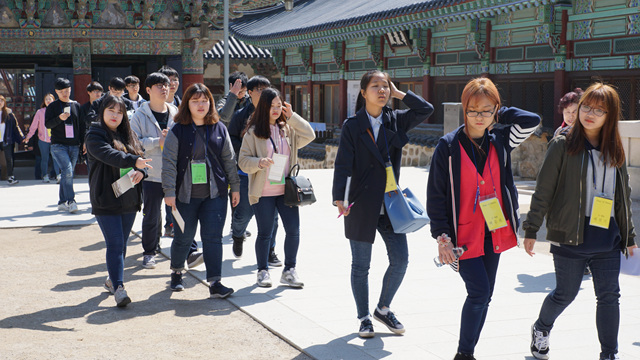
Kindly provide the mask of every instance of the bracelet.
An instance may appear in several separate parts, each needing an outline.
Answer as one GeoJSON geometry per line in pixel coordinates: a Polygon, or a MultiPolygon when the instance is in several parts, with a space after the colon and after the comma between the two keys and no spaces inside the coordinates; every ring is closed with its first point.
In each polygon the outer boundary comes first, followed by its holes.
{"type": "Polygon", "coordinates": [[[442,235],[438,236],[437,241],[438,245],[441,247],[446,247],[447,245],[451,243],[451,239],[447,234],[443,233],[442,235]]]}

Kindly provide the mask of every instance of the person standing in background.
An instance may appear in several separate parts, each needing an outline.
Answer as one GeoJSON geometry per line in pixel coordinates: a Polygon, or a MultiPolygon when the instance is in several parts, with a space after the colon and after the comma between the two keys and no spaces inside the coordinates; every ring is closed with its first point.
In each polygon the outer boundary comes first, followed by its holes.
{"type": "Polygon", "coordinates": [[[13,174],[14,166],[13,160],[14,148],[14,144],[21,144],[24,138],[22,131],[19,128],[15,116],[6,105],[6,100],[4,96],[0,95],[0,149],[3,151],[6,164],[9,185],[14,185],[18,183],[13,174]]]}
{"type": "Polygon", "coordinates": [[[170,79],[169,93],[167,101],[177,107],[179,107],[181,103],[181,98],[179,94],[177,94],[180,84],[180,75],[176,70],[171,67],[165,65],[161,67],[158,71],[166,76],[170,79]]]}
{"type": "Polygon", "coordinates": [[[140,79],[133,75],[129,75],[124,80],[126,87],[127,92],[123,95],[126,99],[130,100],[133,106],[134,111],[138,109],[142,103],[147,101],[139,94],[140,88],[140,79]]]}
{"type": "Polygon", "coordinates": [[[78,103],[70,99],[71,89],[71,83],[68,79],[58,78],[55,83],[55,89],[58,99],[47,106],[45,113],[45,126],[51,130],[51,144],[52,154],[61,171],[61,177],[58,206],[58,211],[67,211],[70,213],[76,213],[78,209],[75,199],[75,194],[73,186],[73,181],[74,171],[80,149],[83,147],[85,130],[85,122],[80,119],[80,107],[78,103]]]}
{"type": "Polygon", "coordinates": [[[245,73],[237,71],[230,75],[228,80],[230,87],[229,93],[216,102],[216,108],[220,116],[220,120],[228,127],[234,113],[243,107],[249,99],[247,92],[247,85],[248,79],[245,73]]]}
{"type": "MultiPolygon", "coordinates": [[[[48,166],[50,157],[51,143],[49,132],[45,125],[45,117],[46,107],[56,99],[52,94],[48,93],[44,97],[41,107],[36,113],[30,127],[30,130],[25,140],[27,144],[35,134],[36,130],[38,134],[38,146],[40,154],[40,163],[36,165],[40,167],[40,172],[43,182],[49,183],[51,179],[48,174],[48,166]]],[[[53,161],[54,170],[56,175],[60,173],[59,167],[55,161],[53,161]]]]}

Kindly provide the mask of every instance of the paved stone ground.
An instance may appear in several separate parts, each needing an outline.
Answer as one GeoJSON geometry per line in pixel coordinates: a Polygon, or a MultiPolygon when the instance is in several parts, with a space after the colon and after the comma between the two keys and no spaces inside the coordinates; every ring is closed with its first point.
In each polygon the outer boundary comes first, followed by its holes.
{"type": "MultiPolygon", "coordinates": [[[[17,332],[8,344],[23,344],[23,355],[33,351],[31,344],[67,355],[82,347],[100,349],[104,341],[109,349],[142,339],[142,346],[125,348],[135,359],[142,354],[196,356],[218,344],[220,338],[229,339],[232,347],[221,351],[223,358],[261,357],[289,359],[301,356],[299,352],[282,352],[278,347],[255,352],[258,334],[268,333],[263,326],[316,359],[452,359],[457,345],[460,311],[465,295],[464,286],[458,275],[445,268],[435,268],[432,259],[438,251],[426,229],[409,235],[410,264],[405,279],[391,307],[408,329],[405,336],[394,336],[376,322],[376,338],[365,340],[358,338],[354,304],[349,283],[350,252],[336,210],[330,203],[331,170],[304,170],[316,188],[318,203],[301,209],[301,242],[297,268],[306,285],[302,291],[279,286],[267,289],[255,287],[255,258],[252,236],[245,244],[245,255],[240,259],[232,258],[230,238],[224,237],[223,275],[225,284],[237,290],[228,301],[257,321],[244,330],[229,327],[236,322],[223,320],[236,313],[228,302],[206,299],[206,288],[197,282],[204,276],[203,267],[192,270],[187,291],[175,295],[166,290],[169,278],[168,261],[161,258],[158,269],[149,271],[140,267],[141,247],[135,238],[130,245],[125,279],[134,303],[123,313],[114,311],[113,300],[102,291],[101,285],[105,275],[103,239],[95,226],[73,227],[59,235],[51,225],[87,225],[95,222],[89,211],[86,178],[75,181],[81,213],[74,215],[58,213],[55,209],[57,186],[25,181],[16,187],[0,186],[0,197],[7,206],[0,207],[0,249],[5,257],[0,268],[6,276],[0,277],[0,321],[0,337],[17,332]],[[75,329],[63,333],[71,336],[61,337],[57,331],[49,333],[8,324],[34,318],[38,328],[75,329]],[[188,343],[187,350],[170,353],[177,346],[171,336],[187,342],[199,337],[199,343],[188,343]],[[184,295],[192,306],[202,306],[190,317],[190,305],[179,306],[184,295]],[[60,315],[64,310],[81,308],[77,316],[60,315]],[[217,303],[223,309],[215,316],[206,316],[217,303]],[[30,226],[18,234],[6,227],[30,226]],[[76,245],[64,250],[58,246],[69,241],[76,245]],[[89,327],[94,336],[77,336],[89,327]],[[56,270],[54,265],[62,261],[71,262],[56,270]],[[122,318],[110,317],[134,312],[134,316],[122,318]],[[80,260],[89,255],[93,256],[83,265],[80,260]],[[33,304],[28,307],[19,307],[26,300],[33,304]],[[125,342],[113,342],[113,337],[124,338],[125,342]],[[26,273],[35,273],[31,280],[26,280],[26,273]],[[70,240],[77,233],[79,241],[70,240]],[[85,339],[80,347],[77,338],[85,339]],[[147,310],[156,306],[161,310],[147,310]]],[[[548,253],[548,244],[541,240],[536,247],[538,254],[532,259],[517,247],[502,255],[494,297],[476,353],[478,360],[514,360],[529,359],[530,324],[535,320],[543,299],[555,285],[552,260],[548,253]]],[[[578,298],[558,320],[551,339],[553,359],[596,359],[599,349],[595,327],[595,301],[590,276],[585,276],[578,298]]],[[[640,359],[640,278],[621,274],[621,309],[620,354],[622,359],[640,359]]],[[[370,303],[375,305],[387,261],[384,246],[379,240],[375,242],[370,275],[370,303]]],[[[427,172],[421,168],[402,168],[401,184],[409,187],[424,201],[427,172]]],[[[531,183],[519,182],[521,212],[527,212],[531,183]]],[[[278,234],[277,251],[282,255],[283,231],[278,234]]],[[[163,237],[162,245],[166,255],[171,240],[163,237]]],[[[271,270],[277,286],[281,269],[271,270]]],[[[139,232],[141,218],[139,214],[133,229],[139,232]]],[[[636,222],[640,213],[637,201],[634,206],[636,222]]],[[[0,359],[6,346],[3,341],[0,345],[0,359]]],[[[248,229],[256,233],[253,221],[248,229]]]]}

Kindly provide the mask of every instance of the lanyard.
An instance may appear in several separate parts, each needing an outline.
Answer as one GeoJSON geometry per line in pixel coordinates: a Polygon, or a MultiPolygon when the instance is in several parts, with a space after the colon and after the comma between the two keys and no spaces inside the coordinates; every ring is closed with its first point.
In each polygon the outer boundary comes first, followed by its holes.
{"type": "MultiPolygon", "coordinates": [[[[272,137],[270,136],[269,138],[273,146],[273,148],[275,153],[279,153],[279,147],[277,146],[276,145],[272,137]]],[[[280,133],[280,131],[279,129],[277,130],[278,134],[278,142],[280,145],[281,148],[282,146],[282,139],[283,139],[280,133]]]]}
{"type": "MultiPolygon", "coordinates": [[[[205,133],[206,135],[204,139],[203,138],[205,147],[204,146],[204,151],[205,161],[207,158],[208,140],[209,139],[208,132],[208,127],[209,126],[205,125],[205,133]]],[[[192,126],[196,134],[199,134],[197,129],[193,122],[192,125],[192,126]]],[[[192,148],[192,159],[194,154],[194,153],[192,148]]],[[[202,137],[200,134],[200,138],[202,139],[202,137]]]]}
{"type": "MultiPolygon", "coordinates": [[[[592,166],[592,176],[594,189],[597,193],[596,174],[596,169],[595,162],[593,158],[591,150],[589,150],[589,155],[592,166]]],[[[601,191],[604,195],[604,191],[606,176],[606,171],[607,167],[605,162],[603,166],[604,169],[602,185],[602,191],[601,191]]]]}
{"type": "MultiPolygon", "coordinates": [[[[472,148],[472,152],[474,163],[475,168],[476,166],[476,181],[477,185],[476,194],[474,202],[474,206],[473,213],[475,213],[480,194],[479,185],[479,176],[476,163],[475,152],[473,143],[472,142],[471,150],[472,148]]],[[[489,167],[490,173],[490,175],[492,182],[494,194],[497,199],[497,194],[493,177],[492,172],[490,161],[490,157],[488,153],[487,155],[487,162],[489,167]]],[[[490,150],[490,143],[489,145],[489,152],[490,150]]],[[[471,138],[470,140],[473,142],[471,138]]]]}

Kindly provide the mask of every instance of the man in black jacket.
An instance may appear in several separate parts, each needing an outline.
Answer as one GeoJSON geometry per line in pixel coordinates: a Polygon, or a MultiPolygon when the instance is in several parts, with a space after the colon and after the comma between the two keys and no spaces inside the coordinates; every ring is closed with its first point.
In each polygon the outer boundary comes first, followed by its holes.
{"type": "Polygon", "coordinates": [[[109,94],[122,98],[125,104],[125,105],[130,118],[131,114],[134,108],[132,101],[128,99],[123,97],[126,88],[126,84],[122,78],[118,77],[115,77],[110,80],[109,91],[100,98],[92,102],[90,109],[87,113],[85,121],[89,123],[96,121],[98,117],[98,113],[101,104],[105,96],[109,94]]]}
{"type": "Polygon", "coordinates": [[[47,106],[45,114],[45,126],[51,130],[51,152],[54,159],[60,167],[61,177],[58,206],[58,210],[73,213],[77,213],[78,209],[75,199],[75,193],[73,187],[73,179],[74,171],[80,149],[83,145],[85,130],[85,123],[80,118],[80,107],[78,103],[70,99],[71,89],[71,83],[68,79],[58,78],[55,83],[55,89],[58,99],[47,106]]]}

